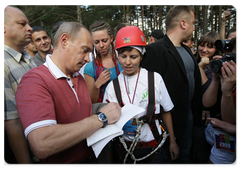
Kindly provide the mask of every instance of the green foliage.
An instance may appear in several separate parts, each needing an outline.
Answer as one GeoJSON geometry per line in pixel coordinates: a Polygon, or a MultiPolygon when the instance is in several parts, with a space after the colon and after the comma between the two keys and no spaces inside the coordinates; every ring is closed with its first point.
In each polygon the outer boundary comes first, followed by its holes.
{"type": "MultiPolygon", "coordinates": [[[[44,27],[50,32],[52,28],[57,22],[62,21],[73,21],[80,22],[84,25],[89,29],[90,25],[99,20],[103,20],[107,22],[114,28],[117,24],[125,22],[130,23],[128,24],[139,26],[144,32],[146,36],[150,34],[153,30],[158,29],[162,29],[165,34],[165,16],[172,6],[154,6],[146,5],[142,6],[138,5],[132,6],[121,6],[117,5],[111,6],[92,5],[86,6],[80,5],[80,10],[76,5],[68,6],[55,5],[45,6],[20,6],[16,6],[21,9],[25,13],[29,20],[31,26],[39,25],[44,27]],[[141,19],[143,14],[143,20],[141,19]]],[[[194,6],[196,11],[198,11],[194,18],[198,21],[196,25],[197,30],[195,34],[196,39],[201,36],[207,31],[214,31],[218,32],[221,21],[221,14],[229,8],[232,8],[232,6],[206,6],[207,12],[203,13],[203,6],[194,6]],[[203,21],[206,14],[207,16],[207,21],[205,25],[203,21]]],[[[226,27],[227,30],[236,24],[236,15],[232,15],[228,21],[226,27]]]]}
{"type": "Polygon", "coordinates": [[[42,6],[38,5],[40,6],[16,6],[19,8],[25,13],[28,18],[29,21],[31,26],[34,26],[39,25],[44,27],[50,32],[52,28],[57,22],[62,21],[77,21],[77,7],[75,6],[42,6]]]}
{"type": "Polygon", "coordinates": [[[83,13],[83,23],[88,29],[90,26],[90,25],[97,21],[102,20],[106,21],[107,22],[111,25],[112,28],[116,26],[117,24],[122,22],[122,16],[123,16],[121,7],[119,6],[87,6],[86,8],[86,12],[83,13]]]}

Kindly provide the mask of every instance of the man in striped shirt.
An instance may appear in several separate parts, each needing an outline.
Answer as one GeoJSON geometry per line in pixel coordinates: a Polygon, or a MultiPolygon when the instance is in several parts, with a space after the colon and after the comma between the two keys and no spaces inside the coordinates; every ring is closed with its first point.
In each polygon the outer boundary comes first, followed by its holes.
{"type": "Polygon", "coordinates": [[[20,82],[21,78],[27,71],[36,66],[29,55],[23,50],[26,45],[31,42],[31,33],[32,29],[29,24],[28,20],[24,13],[20,9],[13,7],[7,6],[4,11],[4,112],[5,144],[5,161],[9,163],[31,163],[31,160],[26,139],[25,139],[20,119],[18,113],[16,104],[15,95],[18,85],[20,82]],[[11,156],[11,150],[14,153],[11,156]]]}

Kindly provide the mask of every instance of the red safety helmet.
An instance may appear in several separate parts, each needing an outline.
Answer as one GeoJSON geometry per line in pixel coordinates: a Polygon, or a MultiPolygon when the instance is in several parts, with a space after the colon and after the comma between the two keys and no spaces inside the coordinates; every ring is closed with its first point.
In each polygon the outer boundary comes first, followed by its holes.
{"type": "Polygon", "coordinates": [[[128,26],[120,29],[117,34],[115,40],[115,48],[116,50],[123,47],[132,46],[146,46],[146,39],[142,31],[136,26],[128,26]]]}

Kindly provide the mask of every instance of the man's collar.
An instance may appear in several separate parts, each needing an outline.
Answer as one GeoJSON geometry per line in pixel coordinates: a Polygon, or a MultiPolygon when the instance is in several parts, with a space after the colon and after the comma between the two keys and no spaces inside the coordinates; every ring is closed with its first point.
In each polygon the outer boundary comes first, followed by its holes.
{"type": "MultiPolygon", "coordinates": [[[[46,62],[44,64],[47,68],[48,66],[48,68],[51,73],[56,79],[63,78],[68,78],[57,66],[51,59],[51,54],[48,54],[46,57],[46,62]]],[[[72,74],[73,77],[76,76],[80,75],[78,74],[80,73],[76,72],[72,74]]]]}
{"type": "Polygon", "coordinates": [[[24,59],[28,64],[30,63],[29,59],[31,58],[29,54],[23,50],[22,49],[22,53],[20,53],[8,46],[4,44],[4,50],[8,52],[17,62],[20,62],[21,58],[24,57],[24,59]]]}

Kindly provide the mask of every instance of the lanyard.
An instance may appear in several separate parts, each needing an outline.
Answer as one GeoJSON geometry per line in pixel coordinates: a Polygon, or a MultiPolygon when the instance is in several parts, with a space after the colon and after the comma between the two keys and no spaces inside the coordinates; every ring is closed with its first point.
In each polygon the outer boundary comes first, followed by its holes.
{"type": "Polygon", "coordinates": [[[140,68],[139,70],[136,82],[134,92],[132,102],[128,93],[128,92],[126,84],[125,75],[123,76],[124,78],[125,87],[127,95],[129,99],[129,101],[132,105],[133,104],[135,96],[136,91],[139,78],[140,72],[140,68]]]}

